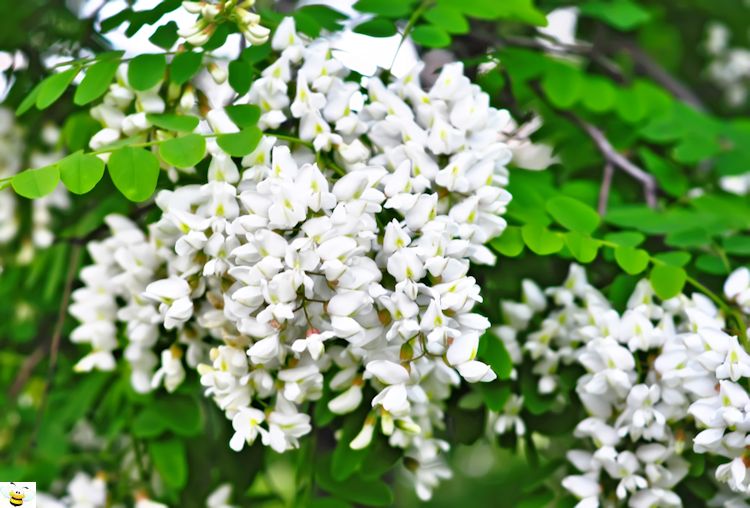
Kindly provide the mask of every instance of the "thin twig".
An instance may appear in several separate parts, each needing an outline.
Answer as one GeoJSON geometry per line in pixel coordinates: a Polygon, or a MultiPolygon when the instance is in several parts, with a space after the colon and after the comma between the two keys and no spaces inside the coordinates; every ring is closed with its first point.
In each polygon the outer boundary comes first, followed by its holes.
{"type": "Polygon", "coordinates": [[[16,399],[27,382],[36,367],[45,355],[45,344],[43,343],[38,345],[32,353],[26,357],[13,382],[8,392],[8,398],[12,401],[16,399]]]}
{"type": "Polygon", "coordinates": [[[543,102],[559,115],[564,117],[576,125],[589,136],[603,157],[606,163],[623,171],[642,184],[646,201],[649,207],[654,208],[657,203],[657,183],[653,176],[636,165],[615,149],[602,130],[588,122],[571,111],[558,109],[547,100],[538,83],[533,83],[532,87],[543,102]]]}
{"type": "Polygon", "coordinates": [[[604,216],[606,213],[608,202],[611,185],[614,173],[614,166],[608,162],[605,165],[600,190],[598,202],[598,212],[600,216],[604,216]]]}
{"type": "Polygon", "coordinates": [[[705,112],[707,108],[698,96],[683,83],[673,76],[641,48],[629,41],[623,41],[623,45],[618,45],[618,47],[625,50],[632,58],[637,72],[652,79],[663,87],[668,91],[676,98],[700,111],[705,112]]]}
{"type": "Polygon", "coordinates": [[[37,435],[46,409],[49,393],[53,384],[62,333],[68,311],[68,307],[73,286],[83,247],[81,244],[74,244],[71,250],[65,285],[58,313],[50,343],[49,356],[49,362],[47,375],[36,420],[35,428],[31,438],[32,445],[35,444],[37,435]]]}
{"type": "Polygon", "coordinates": [[[622,170],[643,184],[645,198],[648,206],[652,208],[656,206],[656,192],[657,186],[654,177],[637,166],[615,149],[601,130],[572,113],[564,110],[562,114],[573,122],[586,132],[607,162],[622,170]]]}

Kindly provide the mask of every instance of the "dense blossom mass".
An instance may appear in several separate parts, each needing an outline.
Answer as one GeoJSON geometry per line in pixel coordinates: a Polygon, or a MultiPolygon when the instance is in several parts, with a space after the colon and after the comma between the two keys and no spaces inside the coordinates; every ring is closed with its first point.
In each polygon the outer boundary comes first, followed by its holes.
{"type": "MultiPolygon", "coordinates": [[[[610,506],[610,500],[618,499],[635,508],[684,506],[673,488],[686,477],[690,468],[685,451],[720,456],[714,478],[725,487],[715,499],[716,506],[746,506],[750,488],[746,451],[750,417],[750,398],[746,389],[750,370],[750,357],[737,338],[726,333],[725,318],[709,298],[699,293],[658,302],[649,282],[644,279],[636,286],[623,313],[618,313],[602,293],[588,283],[584,270],[574,264],[564,285],[541,291],[531,280],[524,281],[524,303],[503,302],[503,308],[508,324],[493,329],[519,365],[524,356],[529,359],[538,378],[538,391],[543,394],[556,393],[561,369],[574,364],[583,369],[575,390],[588,415],[576,425],[574,436],[580,440],[581,448],[568,451],[568,460],[580,473],[565,478],[562,485],[580,499],[579,507],[610,506]]],[[[725,283],[725,295],[747,312],[750,299],[750,272],[743,267],[732,274],[725,283]]],[[[494,427],[497,432],[524,432],[524,425],[518,414],[518,396],[512,396],[494,427]]]]}
{"type": "MultiPolygon", "coordinates": [[[[185,379],[185,366],[198,370],[201,384],[231,421],[235,432],[229,444],[236,451],[257,440],[279,452],[299,446],[299,439],[311,431],[310,401],[319,400],[325,390],[334,392],[326,406],[335,414],[353,413],[362,403],[372,407],[350,447],[365,448],[377,430],[413,459],[417,494],[427,499],[440,478],[451,476],[440,455],[449,445],[434,435],[443,425],[444,402],[461,379],[475,383],[496,378],[489,366],[475,359],[479,341],[490,322],[471,310],[481,298],[479,285],[468,273],[470,263],[494,263],[494,256],[484,244],[506,228],[501,216],[511,197],[505,189],[511,152],[500,136],[511,120],[507,112],[489,107],[489,97],[465,77],[460,63],[446,65],[429,91],[419,85],[419,67],[401,79],[353,81],[323,39],[308,43],[296,33],[293,19],[285,19],[275,31],[271,45],[280,54],[237,102],[261,107],[260,127],[266,131],[256,150],[242,159],[240,166],[209,139],[208,183],[161,191],[155,199],[162,216],[144,232],[124,216],[108,216],[111,237],[88,246],[93,262],[80,273],[85,285],[74,292],[71,313],[82,323],[71,333],[73,342],[89,344],[93,350],[77,363],[76,370],[115,369],[119,322],[124,322],[125,352],[134,388],[142,393],[162,385],[171,392],[185,379]]],[[[164,103],[153,94],[129,92],[123,74],[95,113],[107,127],[91,141],[96,147],[147,128],[143,106],[163,111],[164,103]]],[[[212,110],[202,128],[224,133],[238,130],[222,110],[212,110]]]]}

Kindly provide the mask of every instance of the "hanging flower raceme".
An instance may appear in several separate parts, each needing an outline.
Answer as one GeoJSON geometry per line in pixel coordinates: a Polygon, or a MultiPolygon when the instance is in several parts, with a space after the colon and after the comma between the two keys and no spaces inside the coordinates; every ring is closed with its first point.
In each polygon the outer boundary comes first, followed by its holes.
{"type": "MultiPolygon", "coordinates": [[[[566,365],[578,365],[585,372],[576,382],[576,394],[588,414],[576,427],[573,435],[581,440],[582,448],[569,451],[567,457],[579,473],[565,478],[562,485],[580,500],[579,507],[607,506],[613,496],[635,508],[684,505],[673,488],[686,477],[689,469],[686,450],[725,458],[715,471],[715,478],[727,491],[716,498],[717,506],[744,506],[750,494],[746,447],[748,441],[750,401],[746,381],[750,374],[750,357],[737,338],[725,332],[725,319],[710,299],[699,293],[658,302],[648,280],[638,283],[623,313],[618,313],[604,296],[587,282],[584,270],[574,264],[564,285],[541,291],[532,281],[524,281],[524,303],[506,302],[502,305],[507,324],[493,330],[518,365],[526,355],[538,377],[537,392],[544,394],[558,393],[560,374],[566,365]]],[[[500,415],[495,416],[497,433],[514,432],[521,434],[526,429],[518,414],[517,397],[511,397],[500,415]]],[[[750,280],[746,268],[739,269],[729,277],[725,286],[726,297],[744,307],[750,280]]]]}
{"type": "MultiPolygon", "coordinates": [[[[434,435],[443,425],[443,404],[460,381],[483,382],[496,378],[489,366],[476,359],[478,343],[490,322],[471,310],[481,298],[478,283],[469,274],[469,263],[494,263],[494,256],[484,244],[504,231],[510,149],[498,137],[510,119],[508,112],[489,107],[489,97],[465,77],[460,63],[446,65],[429,91],[419,86],[419,67],[401,79],[349,79],[348,71],[333,57],[325,39],[309,43],[296,33],[292,18],[282,21],[271,42],[279,55],[238,102],[260,107],[260,127],[266,131],[257,148],[238,163],[209,139],[208,182],[161,191],[155,200],[162,213],[146,234],[122,216],[108,218],[112,236],[88,247],[95,263],[81,271],[85,286],[74,293],[71,311],[82,323],[72,334],[73,341],[92,344],[92,352],[79,362],[77,370],[115,369],[117,320],[126,323],[126,359],[131,365],[133,387],[142,392],[163,385],[172,392],[185,378],[184,364],[197,370],[206,392],[226,414],[236,432],[229,444],[236,451],[257,440],[279,452],[294,448],[311,429],[310,402],[322,400],[334,414],[351,413],[365,403],[370,409],[350,447],[365,448],[379,431],[411,458],[418,495],[427,499],[439,479],[450,475],[440,456],[449,446],[434,435]]],[[[219,110],[208,114],[209,125],[221,133],[233,128],[219,110]]]]}
{"type": "Polygon", "coordinates": [[[198,1],[186,0],[182,2],[183,8],[190,13],[199,15],[197,21],[191,26],[178,32],[180,36],[185,38],[192,46],[202,46],[207,43],[216,30],[217,26],[226,21],[235,25],[248,43],[258,45],[266,42],[270,34],[270,30],[260,24],[261,20],[260,16],[250,10],[255,5],[255,0],[222,0],[217,2],[209,1],[198,1]]]}

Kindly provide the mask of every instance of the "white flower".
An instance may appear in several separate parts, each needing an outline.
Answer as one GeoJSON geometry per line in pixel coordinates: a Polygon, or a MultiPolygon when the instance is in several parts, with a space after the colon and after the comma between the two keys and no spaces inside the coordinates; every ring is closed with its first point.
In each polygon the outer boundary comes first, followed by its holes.
{"type": "Polygon", "coordinates": [[[267,432],[260,426],[265,420],[265,414],[261,411],[251,407],[241,408],[234,416],[232,420],[232,425],[235,431],[229,443],[230,448],[236,451],[241,451],[245,444],[252,444],[259,434],[267,432]]]}

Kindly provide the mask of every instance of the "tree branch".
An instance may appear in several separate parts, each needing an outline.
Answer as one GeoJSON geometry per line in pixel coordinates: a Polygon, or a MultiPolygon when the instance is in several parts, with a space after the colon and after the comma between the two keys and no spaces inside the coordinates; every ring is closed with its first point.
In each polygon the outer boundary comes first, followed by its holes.
{"type": "Polygon", "coordinates": [[[76,243],[72,246],[68,267],[65,285],[50,343],[49,356],[49,362],[46,379],[42,393],[34,431],[31,438],[31,446],[35,444],[37,435],[46,409],[50,390],[53,384],[62,333],[68,311],[68,307],[73,286],[83,247],[83,244],[76,243]]]}
{"type": "Polygon", "coordinates": [[[568,111],[558,111],[558,113],[567,118],[572,122],[580,127],[592,140],[607,163],[622,170],[641,183],[643,187],[646,201],[649,207],[655,208],[656,204],[656,194],[657,186],[654,177],[633,163],[614,148],[605,135],[600,129],[582,119],[573,113],[568,111]]]}
{"type": "Polygon", "coordinates": [[[614,166],[608,162],[605,165],[600,190],[597,209],[600,216],[604,216],[606,212],[608,203],[609,194],[614,173],[614,166]]]}
{"type": "Polygon", "coordinates": [[[657,183],[653,176],[636,165],[615,149],[602,130],[586,121],[571,111],[561,110],[549,103],[537,82],[532,87],[541,100],[549,107],[559,115],[566,118],[586,133],[593,142],[603,157],[606,163],[623,171],[642,184],[646,201],[649,207],[655,208],[657,201],[657,183]]]}
{"type": "Polygon", "coordinates": [[[625,50],[631,57],[635,64],[636,71],[652,79],[666,89],[676,98],[698,110],[704,113],[707,109],[699,97],[683,83],[673,76],[641,48],[629,41],[623,41],[619,48],[625,50]]]}

